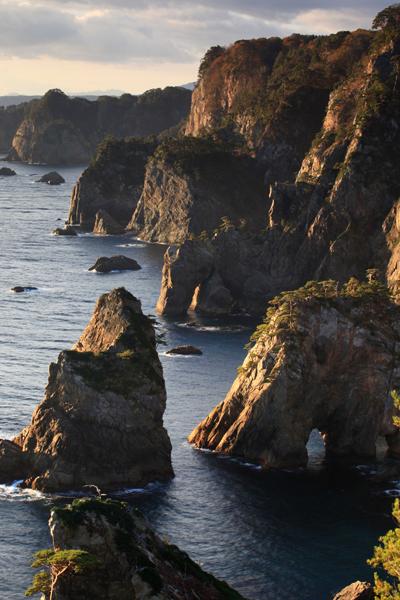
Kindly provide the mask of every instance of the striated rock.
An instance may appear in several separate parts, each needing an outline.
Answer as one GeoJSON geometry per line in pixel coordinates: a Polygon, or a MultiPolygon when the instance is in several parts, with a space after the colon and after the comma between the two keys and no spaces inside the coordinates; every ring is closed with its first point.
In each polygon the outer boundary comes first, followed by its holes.
{"type": "Polygon", "coordinates": [[[49,90],[41,99],[32,101],[25,106],[23,119],[14,135],[9,159],[29,163],[56,164],[87,164],[93,155],[98,144],[108,135],[114,135],[118,137],[133,136],[143,136],[157,134],[176,125],[187,116],[190,106],[191,92],[180,88],[168,87],[163,90],[159,89],[151,90],[139,96],[124,94],[119,98],[103,96],[92,102],[84,98],[70,98],[60,90],[49,90]]]}
{"type": "Polygon", "coordinates": [[[335,595],[333,600],[373,600],[374,596],[373,587],[370,582],[365,582],[357,581],[344,588],[335,595]]]}
{"type": "Polygon", "coordinates": [[[54,550],[82,550],[87,552],[98,561],[98,566],[79,574],[70,574],[59,578],[54,590],[54,597],[58,600],[85,600],[92,598],[98,600],[145,600],[155,598],[162,600],[239,600],[243,597],[223,582],[206,572],[185,553],[176,546],[167,543],[154,533],[145,519],[137,509],[131,509],[124,503],[108,500],[83,499],[75,501],[63,508],[53,509],[49,523],[54,550]]]}
{"type": "Polygon", "coordinates": [[[29,286],[16,286],[10,289],[15,293],[20,293],[34,291],[38,289],[37,287],[29,286]]]}
{"type": "Polygon", "coordinates": [[[171,349],[166,352],[166,354],[173,355],[202,355],[203,353],[201,350],[191,345],[182,345],[184,346],[179,346],[175,348],[171,349]]]}
{"type": "Polygon", "coordinates": [[[361,283],[352,278],[342,289],[335,281],[312,282],[294,292],[287,292],[274,300],[265,320],[252,338],[254,342],[227,396],[191,434],[188,440],[197,447],[242,457],[269,467],[288,468],[305,466],[307,462],[306,444],[313,428],[322,433],[328,455],[339,457],[375,457],[377,436],[385,436],[391,455],[399,456],[400,435],[392,420],[393,406],[390,391],[400,387],[400,365],[398,358],[400,339],[400,307],[392,302],[385,288],[376,281],[361,283]]]}
{"type": "Polygon", "coordinates": [[[57,228],[52,231],[53,235],[66,236],[77,236],[77,233],[74,227],[67,225],[63,228],[57,228]]]}
{"type": "Polygon", "coordinates": [[[96,262],[93,266],[89,268],[89,271],[95,271],[101,273],[107,273],[111,271],[128,270],[140,270],[141,268],[137,261],[128,257],[121,255],[117,256],[107,257],[102,257],[98,258],[96,262]]]}
{"type": "Polygon", "coordinates": [[[45,174],[36,182],[46,183],[49,185],[59,185],[65,183],[65,179],[57,172],[56,171],[52,171],[50,172],[45,174]]]}
{"type": "Polygon", "coordinates": [[[0,168],[0,176],[6,177],[11,176],[15,176],[16,174],[17,173],[13,170],[7,167],[4,167],[0,168]]]}
{"type": "Polygon", "coordinates": [[[364,54],[349,76],[331,93],[322,127],[305,157],[294,183],[274,183],[270,188],[265,217],[267,228],[251,238],[246,232],[222,232],[208,241],[199,241],[195,246],[184,243],[180,250],[171,249],[166,252],[159,309],[166,314],[186,310],[190,303],[187,298],[193,298],[195,309],[213,314],[229,313],[238,309],[258,314],[263,302],[283,290],[295,289],[309,280],[335,279],[343,283],[351,276],[362,277],[367,268],[379,268],[392,288],[397,288],[400,274],[399,225],[398,211],[400,192],[400,182],[391,175],[400,170],[400,110],[395,66],[397,49],[380,36],[372,52],[364,54]],[[208,255],[207,274],[201,277],[190,270],[199,260],[188,256],[192,252],[208,255]]]}
{"type": "Polygon", "coordinates": [[[186,138],[167,141],[158,147],[154,155],[147,164],[143,191],[128,228],[143,240],[165,243],[180,243],[189,237],[198,236],[204,232],[210,233],[225,221],[227,227],[232,222],[237,223],[246,221],[249,228],[260,227],[265,220],[266,202],[262,173],[258,169],[255,161],[249,157],[233,155],[224,145],[207,139],[186,138]]]}
{"type": "MultiPolygon", "coordinates": [[[[31,422],[12,442],[20,448],[28,466],[23,478],[25,486],[46,491],[77,489],[89,484],[96,485],[105,490],[145,484],[154,480],[164,480],[173,476],[171,461],[171,445],[162,420],[166,399],[166,393],[161,364],[157,355],[154,329],[151,320],[143,315],[139,301],[122,287],[101,296],[89,324],[72,350],[61,352],[57,362],[50,365],[48,383],[44,399],[34,411],[31,422]]],[[[7,452],[7,464],[5,468],[0,457],[0,473],[8,473],[6,480],[16,479],[9,466],[9,452],[7,452]]]]}
{"type": "Polygon", "coordinates": [[[112,229],[119,233],[125,228],[132,216],[142,191],[145,174],[145,168],[148,158],[154,151],[157,144],[155,140],[144,140],[134,138],[125,140],[107,139],[98,147],[96,155],[90,165],[79,178],[72,192],[68,222],[72,224],[78,224],[85,230],[89,231],[93,230],[98,233],[111,233],[110,222],[112,218],[112,229]]]}
{"type": "Polygon", "coordinates": [[[100,235],[116,235],[124,233],[124,228],[116,221],[104,210],[101,210],[96,213],[95,221],[93,229],[93,233],[100,235]]]}

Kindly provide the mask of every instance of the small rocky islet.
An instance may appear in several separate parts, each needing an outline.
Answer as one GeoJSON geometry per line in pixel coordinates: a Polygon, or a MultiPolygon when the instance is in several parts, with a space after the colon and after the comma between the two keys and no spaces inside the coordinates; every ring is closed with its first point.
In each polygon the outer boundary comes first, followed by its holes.
{"type": "MultiPolygon", "coordinates": [[[[148,242],[167,243],[157,311],[172,317],[193,311],[206,316],[252,315],[260,319],[269,300],[268,312],[251,339],[248,354],[227,396],[187,438],[194,447],[253,462],[266,468],[290,469],[307,467],[307,440],[315,428],[323,435],[327,459],[374,460],[378,441],[384,437],[388,455],[396,460],[389,477],[400,474],[399,402],[393,392],[400,389],[399,236],[400,183],[392,174],[400,171],[400,108],[397,65],[400,43],[400,33],[390,20],[378,20],[374,31],[340,32],[330,36],[303,36],[239,41],[226,48],[212,47],[203,59],[189,108],[187,94],[183,100],[184,124],[165,135],[163,126],[130,138],[104,140],[73,189],[67,226],[56,235],[76,235],[76,228],[102,235],[132,234],[148,242]]],[[[0,440],[0,480],[23,479],[23,486],[48,492],[96,486],[105,492],[173,477],[170,441],[162,421],[166,403],[166,390],[152,320],[143,315],[139,301],[122,287],[100,297],[89,325],[73,349],[62,352],[51,369],[44,399],[34,412],[31,423],[14,440],[0,440]]],[[[123,505],[103,498],[75,501],[71,506],[53,511],[50,523],[55,552],[79,549],[103,560],[99,573],[66,578],[58,583],[57,598],[87,598],[87,589],[96,598],[115,598],[240,598],[237,593],[204,572],[181,551],[162,542],[138,515],[123,505]]],[[[36,130],[29,111],[24,114],[13,139],[10,159],[32,162],[35,147],[45,156],[54,133],[56,112],[71,105],[58,89],[46,95],[39,107],[50,115],[45,128],[36,130]]],[[[65,162],[93,153],[93,139],[83,141],[84,127],[58,133],[66,142],[65,162]]],[[[376,585],[357,581],[336,594],[336,600],[378,598],[376,585]]],[[[102,256],[91,269],[106,272],[113,261],[131,258],[102,256]]],[[[198,348],[187,345],[169,350],[168,354],[202,354],[198,348]]]]}

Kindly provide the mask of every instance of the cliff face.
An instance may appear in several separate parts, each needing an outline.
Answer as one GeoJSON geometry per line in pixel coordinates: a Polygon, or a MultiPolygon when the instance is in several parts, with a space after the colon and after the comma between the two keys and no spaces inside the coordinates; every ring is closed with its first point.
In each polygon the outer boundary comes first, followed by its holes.
{"type": "Polygon", "coordinates": [[[190,106],[191,91],[172,87],[161,90],[152,90],[138,97],[126,94],[118,98],[104,96],[95,101],[90,101],[83,98],[70,98],[58,90],[50,90],[39,100],[35,100],[27,105],[24,118],[15,134],[9,159],[31,163],[60,164],[81,164],[89,161],[96,149],[97,144],[108,135],[114,135],[118,137],[133,136],[143,136],[157,134],[176,125],[186,117],[190,106]]]}
{"type": "Polygon", "coordinates": [[[104,489],[120,488],[126,485],[142,485],[156,479],[162,480],[173,476],[171,464],[171,445],[162,421],[166,398],[162,368],[157,355],[154,329],[150,320],[142,314],[140,302],[122,287],[100,297],[91,320],[73,350],[61,352],[57,362],[50,365],[49,380],[44,399],[34,411],[31,423],[11,442],[3,442],[0,454],[0,479],[6,481],[22,477],[25,486],[48,491],[78,489],[87,484],[95,484],[104,489]]]}
{"type": "Polygon", "coordinates": [[[250,227],[258,227],[264,218],[266,204],[262,176],[254,160],[248,157],[234,155],[223,146],[208,139],[198,139],[187,137],[182,139],[169,140],[161,145],[147,165],[143,191],[137,207],[128,228],[147,241],[177,243],[182,242],[190,236],[197,236],[203,232],[211,232],[220,225],[223,217],[235,222],[245,219],[250,227]]]}
{"type": "Polygon", "coordinates": [[[276,38],[239,41],[226,49],[215,47],[208,51],[201,63],[198,82],[193,94],[191,110],[185,134],[197,136],[215,130],[234,132],[257,157],[264,167],[270,182],[293,180],[316,133],[320,130],[330,93],[345,78],[350,74],[356,64],[365,57],[373,37],[370,31],[359,30],[351,33],[342,32],[328,36],[303,36],[296,34],[284,39],[276,38]]]}
{"type": "MultiPolygon", "coordinates": [[[[259,291],[254,288],[258,304],[282,290],[295,288],[312,279],[333,278],[343,282],[353,275],[359,277],[370,267],[376,267],[385,273],[389,284],[395,284],[398,278],[399,255],[397,245],[399,226],[397,217],[400,188],[398,178],[392,176],[400,170],[400,101],[396,62],[398,55],[397,45],[378,38],[372,51],[355,66],[353,71],[331,94],[323,124],[303,162],[294,183],[275,183],[270,187],[267,230],[253,242],[248,238],[228,244],[226,239],[214,239],[206,246],[213,257],[210,271],[214,277],[220,277],[231,292],[225,274],[234,257],[238,258],[237,271],[243,270],[260,281],[259,291]],[[221,247],[233,248],[223,254],[221,259],[221,247]],[[257,260],[247,260],[250,254],[257,254],[257,260]]],[[[181,285],[174,275],[187,268],[183,263],[184,250],[177,255],[172,248],[166,256],[160,308],[166,312],[175,309],[168,305],[168,296],[181,285]]],[[[203,305],[208,303],[207,278],[201,282],[203,305]]],[[[188,277],[188,287],[193,278],[188,277]]],[[[186,289],[188,296],[193,290],[186,289]]]]}
{"type": "Polygon", "coordinates": [[[188,440],[196,446],[242,457],[269,466],[282,468],[304,466],[307,462],[307,441],[312,430],[317,428],[323,436],[327,453],[335,456],[374,457],[376,441],[379,435],[385,435],[390,451],[398,456],[400,450],[398,430],[392,422],[393,404],[389,393],[400,385],[400,366],[397,353],[400,346],[399,309],[387,295],[385,288],[375,281],[365,284],[352,279],[341,289],[335,281],[311,282],[297,291],[283,294],[273,302],[265,321],[252,337],[254,342],[227,396],[191,434],[188,440]]]}
{"type": "Polygon", "coordinates": [[[175,546],[167,543],[154,533],[138,510],[131,509],[124,503],[108,500],[90,499],[74,500],[71,505],[53,510],[49,524],[55,553],[72,550],[79,550],[89,553],[93,567],[77,574],[69,573],[59,579],[54,588],[53,594],[54,600],[86,600],[91,597],[100,600],[146,600],[152,598],[163,600],[197,600],[201,598],[209,600],[241,600],[241,596],[226,584],[206,572],[185,553],[175,546]]]}
{"type": "MultiPolygon", "coordinates": [[[[121,233],[128,223],[135,209],[143,188],[146,162],[149,156],[154,152],[157,143],[153,140],[142,140],[135,138],[122,140],[107,139],[99,146],[96,155],[89,166],[80,177],[73,189],[68,220],[69,224],[80,225],[83,230],[92,231],[95,225],[97,215],[108,214],[115,223],[114,228],[105,226],[103,233],[116,233],[119,225],[121,233]]],[[[100,233],[98,226],[96,231],[100,233]]]]}
{"type": "Polygon", "coordinates": [[[22,104],[18,106],[12,106],[6,107],[0,106],[0,153],[8,153],[11,147],[13,138],[24,117],[25,105],[22,104]]]}

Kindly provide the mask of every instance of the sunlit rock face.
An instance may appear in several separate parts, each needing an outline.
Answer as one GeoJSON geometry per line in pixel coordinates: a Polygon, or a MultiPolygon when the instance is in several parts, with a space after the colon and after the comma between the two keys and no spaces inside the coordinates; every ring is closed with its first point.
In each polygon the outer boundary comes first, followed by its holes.
{"type": "Polygon", "coordinates": [[[328,455],[338,457],[375,457],[377,436],[385,435],[391,453],[398,455],[400,450],[398,429],[392,424],[393,403],[389,392],[400,387],[400,308],[388,297],[384,287],[376,282],[361,284],[354,279],[341,289],[335,281],[313,282],[276,300],[253,338],[254,342],[227,396],[191,434],[188,440],[197,447],[246,458],[266,466],[282,468],[305,466],[307,462],[307,443],[311,430],[318,429],[323,436],[328,455]]]}
{"type": "Polygon", "coordinates": [[[157,353],[154,328],[150,319],[143,315],[139,301],[122,287],[100,297],[88,326],[72,350],[61,352],[57,362],[50,365],[49,380],[44,398],[33,413],[31,423],[11,443],[3,441],[0,450],[0,480],[11,481],[21,477],[24,486],[46,491],[77,489],[93,483],[105,490],[146,484],[150,481],[167,479],[173,476],[171,461],[171,446],[168,435],[163,426],[163,416],[166,400],[166,393],[162,369],[157,353]]]}

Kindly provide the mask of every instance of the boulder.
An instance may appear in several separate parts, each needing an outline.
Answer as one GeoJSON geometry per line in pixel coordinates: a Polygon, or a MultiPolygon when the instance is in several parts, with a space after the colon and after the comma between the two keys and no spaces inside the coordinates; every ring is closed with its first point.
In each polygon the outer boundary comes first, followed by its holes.
{"type": "Polygon", "coordinates": [[[112,271],[131,270],[140,270],[141,268],[137,261],[131,258],[121,255],[116,256],[108,257],[102,257],[98,258],[93,266],[89,268],[89,271],[95,271],[99,273],[108,273],[112,271]]]}
{"type": "Polygon", "coordinates": [[[75,500],[68,506],[52,509],[49,525],[54,551],[82,550],[89,554],[95,566],[79,574],[60,577],[56,583],[53,593],[56,600],[85,600],[92,598],[98,600],[149,600],[154,599],[163,600],[240,600],[242,596],[226,584],[205,571],[184,552],[155,534],[140,512],[124,503],[108,499],[83,498],[85,499],[75,500]]]}
{"type": "Polygon", "coordinates": [[[7,167],[4,167],[0,168],[0,176],[6,177],[11,176],[15,176],[16,174],[17,173],[13,170],[7,167]]]}
{"type": "Polygon", "coordinates": [[[51,171],[51,172],[44,174],[37,182],[45,183],[49,185],[59,185],[65,183],[65,179],[57,172],[55,171],[51,171]]]}
{"type": "Polygon", "coordinates": [[[53,235],[66,236],[77,236],[77,233],[75,228],[69,225],[67,225],[63,228],[57,228],[52,231],[53,235]]]}
{"type": "Polygon", "coordinates": [[[77,490],[86,485],[95,485],[105,490],[118,489],[128,486],[141,486],[155,480],[166,480],[173,476],[171,461],[171,446],[168,435],[163,426],[166,394],[162,368],[157,354],[154,328],[151,320],[143,315],[139,301],[122,287],[100,297],[90,322],[72,350],[61,352],[57,362],[50,365],[49,379],[44,398],[34,411],[31,422],[12,442],[2,442],[7,451],[5,456],[0,455],[0,471],[3,481],[12,481],[21,475],[21,457],[26,458],[29,469],[24,474],[23,486],[45,491],[77,490]],[[15,474],[10,456],[16,464],[15,474]]]}
{"type": "Polygon", "coordinates": [[[38,289],[37,287],[29,286],[16,286],[10,289],[15,293],[20,293],[34,291],[38,289]]]}
{"type": "Polygon", "coordinates": [[[120,234],[124,233],[124,227],[116,221],[105,210],[101,210],[96,213],[95,221],[93,229],[93,233],[101,235],[113,235],[120,234]]]}
{"type": "Polygon", "coordinates": [[[191,345],[182,345],[184,346],[179,346],[174,348],[167,351],[166,354],[171,355],[202,355],[203,353],[200,349],[195,347],[191,345]]]}
{"type": "Polygon", "coordinates": [[[333,600],[373,600],[374,594],[372,583],[357,581],[344,588],[335,595],[333,600]]]}
{"type": "Polygon", "coordinates": [[[391,456],[399,456],[399,431],[393,424],[393,403],[390,392],[400,388],[400,363],[398,358],[400,346],[400,308],[389,296],[386,288],[376,281],[361,283],[354,279],[342,287],[334,281],[312,282],[296,291],[283,294],[274,300],[264,322],[258,328],[252,338],[253,344],[227,396],[189,436],[189,441],[197,447],[241,457],[267,467],[286,468],[304,467],[307,463],[307,443],[312,429],[320,430],[329,458],[375,458],[378,437],[385,436],[391,456]]]}

